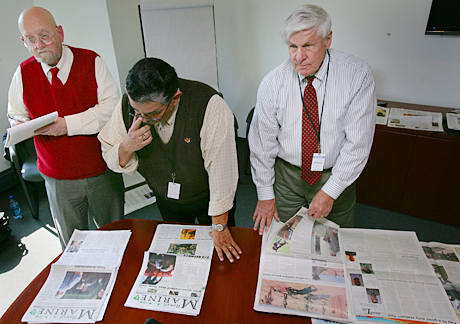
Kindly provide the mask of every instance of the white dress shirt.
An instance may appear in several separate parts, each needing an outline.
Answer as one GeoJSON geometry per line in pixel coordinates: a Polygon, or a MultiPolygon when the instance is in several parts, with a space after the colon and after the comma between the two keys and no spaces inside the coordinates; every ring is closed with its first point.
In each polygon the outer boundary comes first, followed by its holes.
{"type": "MultiPolygon", "coordinates": [[[[115,82],[102,59],[98,55],[95,60],[95,69],[97,88],[98,103],[93,107],[89,107],[86,111],[72,115],[64,116],[67,126],[68,136],[94,134],[98,133],[110,118],[116,105],[120,98],[119,91],[115,82]]],[[[8,95],[8,114],[15,118],[25,117],[30,118],[26,107],[23,101],[23,89],[21,68],[19,65],[13,76],[8,95]]],[[[64,85],[65,84],[71,71],[74,56],[71,50],[65,45],[63,45],[63,52],[61,58],[56,66],[59,68],[58,77],[64,85]]],[[[54,67],[41,63],[43,71],[51,83],[51,74],[50,69],[54,67]]]]}
{"type": "MultiPolygon", "coordinates": [[[[204,163],[204,167],[208,174],[209,178],[210,200],[208,214],[212,216],[218,216],[232,209],[238,181],[238,165],[235,145],[228,145],[235,143],[234,120],[232,112],[224,100],[217,94],[209,99],[200,133],[200,146],[204,163]]],[[[121,100],[115,110],[112,117],[99,134],[98,137],[102,144],[103,157],[110,169],[119,173],[134,174],[138,167],[139,162],[136,153],[124,168],[119,165],[119,145],[128,137],[122,114],[121,100]]],[[[174,127],[176,112],[160,128],[155,124],[155,129],[164,143],[169,143],[174,127]]],[[[177,109],[181,109],[179,104],[177,109]]]]}
{"type": "MultiPolygon", "coordinates": [[[[321,152],[325,154],[324,169],[333,168],[331,176],[322,188],[324,192],[334,199],[338,198],[342,192],[358,178],[366,163],[370,152],[375,128],[376,108],[375,84],[370,66],[365,62],[348,54],[331,49],[325,57],[322,65],[316,74],[313,84],[317,94],[320,125],[321,152]]],[[[254,184],[256,184],[259,200],[267,200],[275,198],[273,188],[275,174],[274,169],[275,158],[279,157],[296,166],[301,167],[302,103],[302,85],[298,74],[293,68],[289,59],[268,74],[262,81],[257,94],[257,102],[248,138],[251,151],[251,160],[254,184]]]]}

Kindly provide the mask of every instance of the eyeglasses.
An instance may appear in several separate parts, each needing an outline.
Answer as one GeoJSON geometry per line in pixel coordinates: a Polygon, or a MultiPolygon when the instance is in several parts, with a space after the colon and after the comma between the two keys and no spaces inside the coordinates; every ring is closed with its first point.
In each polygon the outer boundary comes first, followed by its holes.
{"type": "Polygon", "coordinates": [[[22,40],[24,45],[28,48],[34,48],[38,46],[38,40],[44,44],[45,45],[49,45],[55,42],[54,36],[56,32],[58,27],[57,26],[52,34],[46,33],[38,36],[38,39],[34,37],[28,38],[21,37],[21,41],[22,40]]]}
{"type": "Polygon", "coordinates": [[[130,116],[135,117],[146,119],[147,123],[154,123],[160,121],[162,116],[158,118],[156,118],[149,116],[154,114],[156,115],[161,114],[161,112],[159,113],[155,112],[149,113],[137,113],[135,110],[135,113],[129,113],[130,116]]]}
{"type": "Polygon", "coordinates": [[[134,113],[129,113],[130,116],[135,117],[146,119],[147,123],[155,123],[160,121],[163,117],[166,110],[170,107],[172,100],[167,104],[165,109],[161,111],[155,111],[147,113],[141,113],[136,110],[132,107],[131,108],[133,109],[134,113]]]}

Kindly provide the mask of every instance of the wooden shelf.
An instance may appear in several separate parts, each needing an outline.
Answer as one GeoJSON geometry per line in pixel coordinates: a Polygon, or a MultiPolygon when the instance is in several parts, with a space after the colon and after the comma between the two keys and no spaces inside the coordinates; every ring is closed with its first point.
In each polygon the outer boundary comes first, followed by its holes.
{"type": "MultiPolygon", "coordinates": [[[[357,183],[357,201],[361,203],[454,226],[460,227],[460,209],[456,204],[456,199],[460,199],[460,141],[453,136],[446,133],[411,130],[393,128],[382,125],[377,125],[372,150],[367,164],[357,183]]],[[[450,109],[445,108],[386,101],[389,107],[437,112],[441,112],[445,115],[450,109]]]]}

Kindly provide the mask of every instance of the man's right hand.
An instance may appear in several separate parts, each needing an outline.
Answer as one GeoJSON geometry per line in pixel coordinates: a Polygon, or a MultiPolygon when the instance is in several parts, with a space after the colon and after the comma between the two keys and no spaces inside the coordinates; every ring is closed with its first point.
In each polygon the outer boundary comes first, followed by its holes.
{"type": "Polygon", "coordinates": [[[255,221],[254,228],[255,232],[259,226],[259,234],[263,236],[264,228],[266,232],[267,232],[271,224],[273,217],[278,221],[280,220],[277,211],[275,198],[270,200],[259,200],[257,204],[256,209],[254,213],[253,220],[255,221]]]}
{"type": "Polygon", "coordinates": [[[30,118],[25,117],[21,117],[16,119],[19,119],[17,120],[12,120],[11,125],[11,127],[15,127],[16,126],[24,123],[31,120],[30,119],[30,118]]]}
{"type": "Polygon", "coordinates": [[[141,128],[142,118],[135,117],[126,137],[124,141],[120,144],[119,149],[119,162],[120,166],[124,167],[131,159],[134,153],[139,150],[148,145],[153,139],[151,134],[150,125],[145,125],[141,128]]]}

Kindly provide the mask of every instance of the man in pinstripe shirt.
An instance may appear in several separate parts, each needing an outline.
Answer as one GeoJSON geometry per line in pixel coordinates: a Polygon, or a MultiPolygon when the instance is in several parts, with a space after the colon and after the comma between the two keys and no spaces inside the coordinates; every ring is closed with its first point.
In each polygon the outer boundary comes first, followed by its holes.
{"type": "Polygon", "coordinates": [[[281,32],[288,46],[290,58],[269,73],[263,80],[258,90],[256,107],[248,138],[251,151],[251,160],[254,182],[257,188],[258,202],[254,215],[254,230],[259,229],[260,234],[269,227],[273,218],[285,222],[295,214],[302,206],[307,206],[309,215],[315,218],[327,217],[344,228],[353,226],[356,196],[355,183],[366,163],[370,152],[375,128],[376,106],[375,84],[370,66],[362,60],[350,55],[330,48],[332,37],[330,16],[320,7],[313,5],[304,5],[295,10],[283,24],[281,32]],[[318,153],[324,154],[324,164],[321,178],[311,186],[301,178],[300,171],[302,163],[302,127],[303,93],[309,76],[314,76],[313,85],[316,91],[319,121],[318,140],[318,153]]]}

